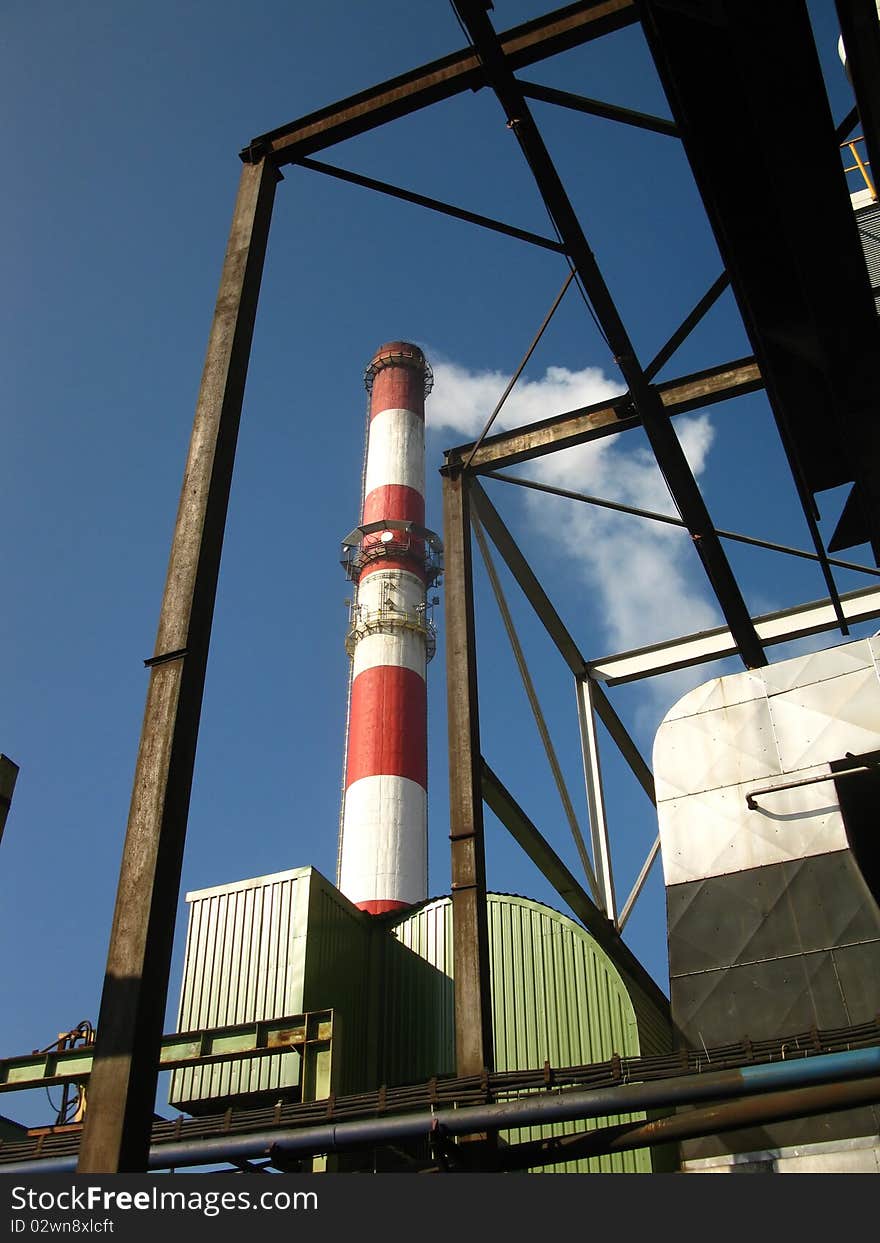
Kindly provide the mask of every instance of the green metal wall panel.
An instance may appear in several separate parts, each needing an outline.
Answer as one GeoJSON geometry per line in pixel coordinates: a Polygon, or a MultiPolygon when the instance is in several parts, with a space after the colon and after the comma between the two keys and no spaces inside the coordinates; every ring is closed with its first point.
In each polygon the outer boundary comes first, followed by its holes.
{"type": "MultiPolygon", "coordinates": [[[[489,895],[490,954],[496,1066],[498,1070],[540,1068],[546,1060],[552,1066],[579,1065],[608,1060],[614,1052],[627,1057],[660,1050],[643,1048],[640,1027],[651,1034],[649,1042],[670,1045],[670,1030],[652,1002],[638,995],[635,987],[626,983],[613,962],[578,923],[538,902],[511,895],[489,895]],[[646,1015],[640,1025],[631,992],[646,1015]]],[[[402,944],[452,980],[452,900],[443,897],[394,922],[392,931],[402,944]]],[[[652,1160],[648,1149],[547,1166],[547,1172],[651,1172],[652,1160]]],[[[503,1134],[509,1144],[595,1127],[595,1122],[524,1128],[503,1134]]],[[[449,1032],[449,1061],[452,1065],[452,995],[437,991],[433,998],[435,1024],[449,1032]]],[[[420,1010],[419,1030],[407,1029],[412,1042],[418,1041],[427,1010],[420,1010]]],[[[645,1117],[644,1113],[599,1120],[601,1125],[645,1117]]],[[[402,1015],[394,1014],[398,1031],[402,1015]]],[[[386,1027],[391,1019],[386,1006],[386,1027]]]]}
{"type": "Polygon", "coordinates": [[[380,986],[380,965],[375,962],[372,950],[375,931],[371,918],[352,904],[319,873],[312,869],[309,902],[303,995],[305,1010],[334,1009],[333,1072],[333,1090],[338,1094],[354,1093],[374,1088],[376,1083],[378,1022],[373,1002],[380,986]]]}
{"type": "MultiPolygon", "coordinates": [[[[303,990],[311,868],[302,868],[187,894],[190,912],[185,965],[177,1030],[197,1030],[303,1012],[303,990]]],[[[292,1053],[260,1059],[259,1063],[233,1062],[210,1068],[175,1071],[170,1080],[169,1103],[192,1112],[216,1107],[216,1099],[234,1095],[248,1095],[294,1088],[299,1079],[298,1054],[292,1053]]]]}
{"type": "MultiPolygon", "coordinates": [[[[193,1030],[279,1017],[309,1010],[335,1009],[332,1085],[337,1092],[352,1092],[375,1086],[375,1024],[369,1022],[370,999],[375,992],[370,957],[372,922],[313,868],[301,868],[187,894],[191,914],[177,1030],[193,1030]]],[[[199,1069],[177,1071],[172,1074],[169,1103],[190,1112],[216,1110],[219,1099],[293,1093],[299,1082],[299,1054],[287,1054],[199,1069]]]]}
{"type": "Polygon", "coordinates": [[[384,959],[384,991],[381,1024],[382,1040],[379,1081],[390,1085],[424,1081],[436,1075],[455,1074],[453,981],[445,966],[452,961],[451,918],[448,898],[431,903],[381,937],[384,959]]]}
{"type": "Polygon", "coordinates": [[[395,938],[440,970],[445,972],[452,959],[452,934],[451,901],[449,897],[442,897],[432,900],[393,922],[391,929],[395,938]]]}
{"type": "MultiPolygon", "coordinates": [[[[640,1053],[637,1021],[632,1002],[616,968],[588,934],[575,922],[535,901],[491,894],[489,901],[490,945],[496,1070],[509,1070],[533,1067],[577,1065],[607,1060],[615,1051],[625,1057],[640,1053]]],[[[635,1151],[546,1167],[546,1172],[647,1172],[651,1170],[650,1153],[635,1151]]],[[[545,1127],[518,1128],[502,1134],[510,1145],[587,1129],[596,1123],[569,1123],[545,1127]]],[[[644,1115],[608,1118],[609,1125],[644,1115]]]]}

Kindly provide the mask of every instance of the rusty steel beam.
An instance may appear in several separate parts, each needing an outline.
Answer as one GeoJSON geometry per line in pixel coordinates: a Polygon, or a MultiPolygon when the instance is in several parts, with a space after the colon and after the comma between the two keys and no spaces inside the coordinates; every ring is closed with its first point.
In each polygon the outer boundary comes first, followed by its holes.
{"type": "Polygon", "coordinates": [[[473,593],[469,484],[466,475],[443,473],[447,698],[450,799],[451,880],[454,947],[454,984],[456,1064],[458,1076],[478,1074],[494,1065],[490,980],[486,877],[481,781],[481,761],[473,593]]]}
{"type": "MultiPolygon", "coordinates": [[[[469,470],[475,473],[494,470],[537,458],[556,451],[641,426],[627,395],[623,394],[611,402],[600,402],[486,438],[474,454],[469,470]]],[[[667,415],[682,414],[759,390],[762,386],[760,371],[752,358],[735,361],[656,386],[667,415]]],[[[474,446],[473,442],[446,450],[445,456],[448,467],[458,467],[468,461],[474,446]]]]}
{"type": "Polygon", "coordinates": [[[607,948],[608,936],[612,923],[574,876],[484,759],[483,759],[481,790],[485,803],[554,889],[596,939],[607,948]]]}
{"type": "Polygon", "coordinates": [[[154,655],[146,663],[151,669],[103,989],[89,1099],[78,1168],[79,1173],[136,1172],[147,1168],[182,860],[209,643],[232,472],[260,284],[278,172],[266,162],[243,167],[207,351],[172,545],[154,655]]]}
{"type": "MultiPolygon", "coordinates": [[[[470,47],[410,71],[255,138],[240,154],[245,163],[270,155],[278,166],[308,155],[468,90],[476,90],[485,85],[481,62],[470,47]]],[[[633,0],[582,0],[506,31],[499,39],[512,69],[520,69],[637,22],[638,18],[633,0]]]]}

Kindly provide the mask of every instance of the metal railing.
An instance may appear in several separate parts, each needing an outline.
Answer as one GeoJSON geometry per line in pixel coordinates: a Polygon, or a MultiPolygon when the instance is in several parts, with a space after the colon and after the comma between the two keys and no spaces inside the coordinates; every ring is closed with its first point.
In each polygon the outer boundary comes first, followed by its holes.
{"type": "Polygon", "coordinates": [[[859,172],[866,188],[870,191],[872,201],[877,201],[877,195],[873,180],[869,171],[870,162],[862,156],[857,145],[864,142],[864,137],[859,135],[840,144],[841,151],[848,149],[854,162],[850,165],[844,165],[844,173],[859,172]]]}

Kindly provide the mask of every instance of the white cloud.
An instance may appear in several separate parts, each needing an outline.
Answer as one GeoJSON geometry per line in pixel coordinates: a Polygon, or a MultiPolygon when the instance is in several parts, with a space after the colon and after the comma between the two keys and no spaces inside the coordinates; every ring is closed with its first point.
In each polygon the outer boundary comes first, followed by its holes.
{"type": "MultiPolygon", "coordinates": [[[[523,493],[528,521],[549,540],[583,586],[595,595],[602,633],[576,636],[588,657],[623,651],[718,625],[721,618],[709,595],[687,533],[671,526],[529,491],[523,493]]],[[[521,468],[526,476],[548,484],[668,514],[675,514],[668,491],[650,450],[632,434],[610,437],[537,459],[521,468]]],[[[521,425],[620,395],[623,386],[594,367],[575,372],[563,367],[549,367],[542,378],[518,382],[492,430],[521,425]]],[[[461,440],[476,438],[509,380],[499,372],[473,372],[443,359],[434,363],[435,387],[428,403],[428,426],[458,435],[461,440]]],[[[707,415],[676,419],[675,427],[695,476],[704,470],[714,432],[707,415]]],[[[674,688],[663,686],[663,699],[669,705],[674,688]]],[[[688,685],[695,685],[694,671],[688,671],[688,685]]]]}
{"type": "MultiPolygon", "coordinates": [[[[533,381],[522,376],[508,398],[492,428],[492,432],[537,421],[544,418],[619,395],[623,390],[620,382],[607,379],[600,369],[591,367],[577,372],[554,366],[548,368],[542,379],[533,381]]],[[[425,410],[428,427],[448,429],[470,438],[478,436],[509,381],[509,376],[497,371],[474,372],[442,358],[433,362],[436,355],[431,353],[435,381],[434,388],[425,410]]]]}

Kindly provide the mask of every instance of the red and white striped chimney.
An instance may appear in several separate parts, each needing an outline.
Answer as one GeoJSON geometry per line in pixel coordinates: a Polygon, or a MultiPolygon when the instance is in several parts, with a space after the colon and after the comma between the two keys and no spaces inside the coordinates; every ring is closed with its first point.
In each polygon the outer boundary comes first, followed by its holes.
{"type": "Polygon", "coordinates": [[[434,377],[420,348],[397,340],[379,348],[365,372],[365,383],[371,395],[361,523],[343,542],[343,562],[356,588],[346,645],[352,660],[342,819],[340,833],[338,887],[352,902],[373,915],[404,908],[427,897],[427,744],[426,667],[435,647],[425,591],[440,574],[442,548],[436,536],[425,528],[424,400],[434,377]]]}

